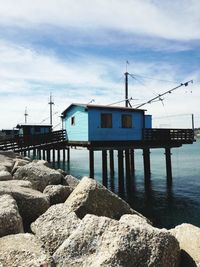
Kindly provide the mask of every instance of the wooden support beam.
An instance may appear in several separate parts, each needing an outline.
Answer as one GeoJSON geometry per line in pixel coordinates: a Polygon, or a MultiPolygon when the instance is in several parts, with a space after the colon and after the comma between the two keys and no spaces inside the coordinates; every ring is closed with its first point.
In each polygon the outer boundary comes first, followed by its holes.
{"type": "Polygon", "coordinates": [[[51,154],[50,151],[51,153],[50,149],[47,149],[47,161],[50,162],[51,160],[51,154]]]}
{"type": "Polygon", "coordinates": [[[165,152],[166,166],[167,183],[168,185],[172,185],[172,172],[171,157],[171,149],[169,148],[165,148],[165,152]]]}
{"type": "Polygon", "coordinates": [[[91,148],[89,151],[89,176],[90,178],[94,178],[94,152],[91,148]]]}
{"type": "Polygon", "coordinates": [[[37,153],[38,159],[41,160],[41,150],[39,149],[38,148],[37,153]]]}
{"type": "Polygon", "coordinates": [[[53,162],[55,162],[55,149],[53,147],[52,154],[53,162]]]}
{"type": "Polygon", "coordinates": [[[44,148],[43,151],[43,160],[46,160],[46,156],[45,153],[46,155],[45,151],[46,152],[44,148]]]}
{"type": "Polygon", "coordinates": [[[130,149],[129,151],[130,155],[130,164],[131,174],[134,174],[135,170],[135,154],[134,149],[130,149]]]}
{"type": "Polygon", "coordinates": [[[124,166],[123,161],[123,150],[118,150],[118,188],[119,194],[123,194],[124,192],[124,169],[123,164],[124,166]]]}
{"type": "Polygon", "coordinates": [[[126,176],[127,182],[129,180],[130,182],[130,176],[131,178],[130,171],[130,159],[129,150],[127,150],[129,149],[125,150],[125,162],[126,172],[126,176]]]}
{"type": "Polygon", "coordinates": [[[57,152],[57,161],[60,162],[60,149],[58,149],[57,152]]]}
{"type": "Polygon", "coordinates": [[[67,162],[70,163],[70,148],[68,146],[67,151],[67,162]]]}
{"type": "Polygon", "coordinates": [[[149,183],[150,181],[151,176],[150,163],[150,150],[149,148],[145,148],[144,150],[143,148],[143,157],[144,171],[144,175],[145,183],[149,183]]]}
{"type": "Polygon", "coordinates": [[[67,150],[63,149],[63,162],[65,162],[66,156],[66,151],[67,150]]]}
{"type": "Polygon", "coordinates": [[[103,185],[107,187],[107,181],[108,183],[107,179],[108,181],[107,177],[108,179],[107,174],[107,152],[106,150],[102,150],[102,175],[103,185]]]}
{"type": "Polygon", "coordinates": [[[110,165],[110,176],[113,177],[114,175],[114,151],[113,150],[109,150],[110,165]]]}

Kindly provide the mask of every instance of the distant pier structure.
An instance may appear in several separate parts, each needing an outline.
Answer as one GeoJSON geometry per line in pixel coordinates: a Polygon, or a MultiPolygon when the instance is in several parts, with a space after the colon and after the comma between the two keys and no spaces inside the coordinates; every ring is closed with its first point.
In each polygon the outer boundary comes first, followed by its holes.
{"type": "Polygon", "coordinates": [[[150,182],[151,174],[150,153],[151,149],[163,148],[165,153],[167,184],[172,185],[172,179],[171,149],[186,144],[192,144],[194,141],[194,129],[166,129],[152,128],[152,116],[147,114],[145,109],[117,106],[108,106],[85,104],[72,104],[62,112],[62,121],[63,129],[59,131],[52,131],[51,125],[24,125],[18,126],[20,134],[11,139],[0,141],[0,150],[11,150],[29,156],[30,154],[39,159],[44,159],[50,162],[62,161],[70,163],[70,147],[83,147],[87,149],[89,153],[89,176],[94,179],[95,173],[94,167],[95,157],[95,151],[101,151],[102,157],[102,182],[106,187],[108,183],[108,172],[114,177],[114,169],[118,168],[118,178],[119,188],[123,189],[125,178],[128,183],[135,169],[135,149],[143,150],[144,180],[147,185],[150,182]],[[114,162],[114,156],[117,152],[117,162],[114,162]]]}

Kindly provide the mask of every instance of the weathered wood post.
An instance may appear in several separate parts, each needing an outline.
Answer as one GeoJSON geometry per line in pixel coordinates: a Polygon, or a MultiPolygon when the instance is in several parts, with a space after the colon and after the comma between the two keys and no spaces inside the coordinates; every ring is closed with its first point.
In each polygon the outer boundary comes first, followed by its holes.
{"type": "Polygon", "coordinates": [[[114,152],[113,154],[114,151],[113,150],[109,150],[110,165],[110,176],[113,177],[114,175],[114,152]]]}
{"type": "Polygon", "coordinates": [[[47,159],[46,158],[45,153],[45,149],[43,149],[43,160],[47,159]]]}
{"type": "Polygon", "coordinates": [[[126,179],[129,183],[131,175],[130,174],[130,160],[129,149],[126,149],[125,152],[125,159],[126,173],[126,179]]]}
{"type": "Polygon", "coordinates": [[[123,194],[124,192],[124,174],[123,159],[123,150],[118,150],[118,186],[119,194],[123,194]]]}
{"type": "Polygon", "coordinates": [[[151,176],[150,165],[150,149],[148,148],[144,148],[143,151],[143,157],[144,171],[144,175],[145,183],[149,183],[150,181],[151,176]]]}
{"type": "Polygon", "coordinates": [[[94,178],[94,151],[91,149],[89,149],[89,174],[90,178],[94,178]]]}
{"type": "Polygon", "coordinates": [[[66,158],[65,149],[63,149],[63,150],[63,161],[64,163],[66,158]]]}
{"type": "Polygon", "coordinates": [[[172,172],[171,157],[171,149],[169,148],[165,148],[165,152],[166,166],[167,183],[168,185],[172,185],[172,172]]]}
{"type": "Polygon", "coordinates": [[[68,146],[67,151],[67,162],[70,163],[70,148],[68,146]]]}
{"type": "Polygon", "coordinates": [[[51,160],[51,158],[50,149],[47,149],[47,161],[50,162],[51,160]]]}
{"type": "Polygon", "coordinates": [[[134,149],[130,149],[129,151],[130,155],[130,164],[131,174],[134,174],[135,170],[135,156],[134,149]]]}
{"type": "Polygon", "coordinates": [[[37,153],[38,159],[41,160],[41,150],[39,149],[38,148],[37,153]]]}
{"type": "Polygon", "coordinates": [[[107,150],[102,150],[102,173],[103,185],[107,187],[107,181],[108,183],[107,178],[107,150]]]}
{"type": "Polygon", "coordinates": [[[53,162],[55,162],[55,149],[53,147],[52,154],[53,162]]]}
{"type": "Polygon", "coordinates": [[[57,152],[57,162],[60,162],[60,149],[58,149],[57,152]]]}

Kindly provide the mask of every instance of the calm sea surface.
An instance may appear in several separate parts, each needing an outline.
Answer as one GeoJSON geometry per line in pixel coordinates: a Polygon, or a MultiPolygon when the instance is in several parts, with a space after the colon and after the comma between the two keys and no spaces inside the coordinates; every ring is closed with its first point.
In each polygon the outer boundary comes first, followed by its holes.
{"type": "MultiPolygon", "coordinates": [[[[142,151],[137,149],[135,152],[135,175],[132,177],[131,184],[127,185],[125,183],[125,190],[122,197],[132,206],[132,208],[140,212],[151,220],[152,220],[155,226],[160,227],[171,228],[177,225],[185,222],[193,224],[200,227],[200,139],[192,145],[185,145],[180,148],[176,148],[172,149],[172,159],[173,181],[172,187],[168,187],[166,184],[166,179],[165,162],[164,149],[151,149],[151,185],[145,186],[144,181],[142,151]]],[[[61,168],[72,175],[79,178],[89,175],[88,166],[88,150],[79,150],[71,149],[71,160],[70,165],[65,163],[58,165],[54,165],[54,167],[61,168]]],[[[108,177],[108,188],[118,194],[119,190],[118,185],[117,160],[117,155],[115,154],[115,173],[114,178],[108,177]]],[[[101,152],[95,152],[95,179],[100,182],[102,182],[101,164],[101,152]]]]}

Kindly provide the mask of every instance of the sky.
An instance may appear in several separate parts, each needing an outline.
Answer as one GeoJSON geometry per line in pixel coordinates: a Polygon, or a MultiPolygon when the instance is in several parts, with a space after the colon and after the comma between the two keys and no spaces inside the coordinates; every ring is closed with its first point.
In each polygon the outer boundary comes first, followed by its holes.
{"type": "Polygon", "coordinates": [[[123,105],[124,95],[124,74],[126,70],[130,73],[129,80],[129,97],[133,98],[131,105],[135,107],[162,93],[175,87],[181,83],[192,80],[187,87],[182,87],[163,97],[163,101],[159,101],[143,106],[147,110],[147,114],[152,114],[155,126],[178,127],[191,127],[191,114],[194,114],[196,127],[200,127],[200,110],[199,106],[200,92],[200,0],[192,0],[78,0],[74,1],[66,0],[0,0],[0,129],[11,129],[19,123],[24,123],[25,108],[28,112],[27,123],[49,123],[49,97],[52,92],[54,104],[53,109],[53,123],[56,130],[60,128],[60,114],[72,103],[89,103],[107,105],[116,102],[121,102],[117,105],[123,105]]]}

